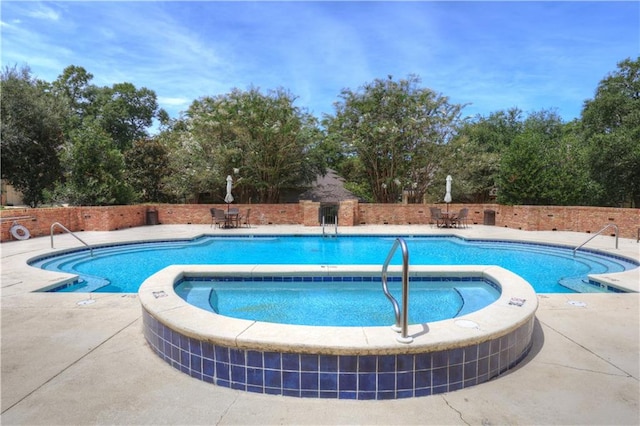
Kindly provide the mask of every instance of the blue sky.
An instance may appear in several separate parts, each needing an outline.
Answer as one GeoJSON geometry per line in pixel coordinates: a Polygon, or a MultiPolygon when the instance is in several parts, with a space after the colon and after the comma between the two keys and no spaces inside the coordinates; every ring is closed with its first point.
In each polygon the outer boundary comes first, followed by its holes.
{"type": "Polygon", "coordinates": [[[462,113],[466,116],[484,115],[516,106],[526,112],[554,109],[567,121],[579,116],[584,100],[593,98],[597,84],[625,58],[637,59],[640,54],[640,2],[308,2],[163,2],[1,1],[2,66],[28,65],[36,77],[51,82],[69,65],[81,66],[94,75],[93,83],[103,86],[126,81],[156,91],[160,105],[174,118],[194,100],[204,96],[228,93],[233,87],[245,90],[253,85],[265,92],[282,86],[298,97],[296,104],[320,118],[325,113],[333,113],[342,88],[356,90],[364,84],[391,74],[396,80],[415,73],[422,78],[422,85],[448,97],[452,103],[469,104],[462,113]]]}

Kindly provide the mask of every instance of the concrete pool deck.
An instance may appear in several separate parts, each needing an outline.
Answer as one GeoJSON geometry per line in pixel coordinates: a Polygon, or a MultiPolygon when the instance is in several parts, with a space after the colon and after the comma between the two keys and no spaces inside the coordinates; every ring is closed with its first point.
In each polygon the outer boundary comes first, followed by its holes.
{"type": "MultiPolygon", "coordinates": [[[[172,368],[151,351],[142,334],[140,302],[135,294],[93,294],[94,304],[77,305],[88,297],[86,293],[32,293],[52,282],[52,274],[25,265],[26,259],[51,252],[49,237],[1,244],[1,332],[1,424],[378,424],[640,424],[640,294],[539,294],[533,348],[525,360],[510,372],[487,383],[453,392],[425,397],[386,401],[359,401],[293,398],[250,393],[218,387],[192,378],[172,368]]],[[[298,234],[319,234],[321,228],[294,226],[262,226],[252,229],[220,230],[204,225],[162,225],[109,232],[82,232],[76,234],[90,244],[147,239],[190,237],[206,233],[225,234],[291,233],[298,234]]],[[[445,230],[421,226],[363,226],[339,229],[339,233],[436,234],[452,233],[472,238],[518,239],[576,246],[590,238],[588,234],[565,232],[530,232],[475,225],[459,230],[445,230]]],[[[586,246],[638,259],[640,245],[631,239],[621,239],[615,251],[613,237],[597,237],[586,246]]],[[[614,282],[637,289],[640,276],[638,270],[609,277],[614,282]]],[[[68,235],[55,235],[55,249],[78,247],[79,242],[68,235]]]]}

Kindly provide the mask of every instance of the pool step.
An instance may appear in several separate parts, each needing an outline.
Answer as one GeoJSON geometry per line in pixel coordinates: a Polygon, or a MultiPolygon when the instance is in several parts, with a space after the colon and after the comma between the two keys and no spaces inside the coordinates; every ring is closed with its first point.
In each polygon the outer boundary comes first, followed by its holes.
{"type": "Polygon", "coordinates": [[[198,283],[189,288],[185,288],[178,292],[179,296],[184,298],[188,303],[205,310],[210,311],[212,310],[211,299],[213,291],[210,286],[206,284],[198,283]]]}
{"type": "Polygon", "coordinates": [[[464,315],[468,313],[474,312],[487,306],[486,297],[487,299],[487,293],[486,289],[475,287],[456,287],[456,291],[460,294],[464,303],[461,309],[456,316],[460,316],[464,315]]]}
{"type": "Polygon", "coordinates": [[[110,285],[110,281],[99,277],[95,277],[83,275],[80,284],[84,285],[81,292],[92,292],[104,287],[110,285]]]}
{"type": "Polygon", "coordinates": [[[580,278],[567,278],[561,279],[558,283],[562,286],[571,290],[575,291],[579,293],[605,293],[607,292],[606,288],[602,288],[598,286],[590,284],[584,280],[580,278]]]}

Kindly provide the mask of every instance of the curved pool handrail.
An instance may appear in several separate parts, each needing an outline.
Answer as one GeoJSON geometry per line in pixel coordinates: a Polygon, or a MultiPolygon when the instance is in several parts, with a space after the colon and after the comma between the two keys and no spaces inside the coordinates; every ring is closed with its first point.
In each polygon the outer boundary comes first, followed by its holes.
{"type": "Polygon", "coordinates": [[[59,222],[55,222],[51,225],[50,229],[51,247],[52,248],[54,248],[54,239],[53,241],[54,233],[54,229],[56,226],[62,229],[71,235],[83,244],[90,249],[90,254],[92,258],[93,256],[93,247],[92,247],[79,237],[77,236],[71,231],[59,222]]]}
{"type": "Polygon", "coordinates": [[[390,301],[393,306],[396,321],[393,329],[402,333],[397,339],[400,343],[411,343],[414,339],[408,335],[408,273],[409,255],[407,245],[403,238],[398,237],[395,241],[383,265],[382,272],[382,288],[385,295],[390,301]],[[399,245],[401,248],[403,261],[402,262],[402,315],[396,299],[389,293],[387,281],[388,269],[389,264],[399,245]]]}
{"type": "Polygon", "coordinates": [[[583,243],[573,249],[573,256],[575,257],[577,251],[597,236],[601,234],[603,232],[610,227],[613,227],[615,231],[615,248],[618,249],[618,239],[619,229],[617,225],[612,223],[606,225],[583,243]]]}

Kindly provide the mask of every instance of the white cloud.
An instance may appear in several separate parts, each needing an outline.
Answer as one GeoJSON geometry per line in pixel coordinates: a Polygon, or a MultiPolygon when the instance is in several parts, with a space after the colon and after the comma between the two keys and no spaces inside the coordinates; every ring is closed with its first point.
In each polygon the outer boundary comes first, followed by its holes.
{"type": "Polygon", "coordinates": [[[161,104],[172,106],[185,106],[191,103],[192,100],[190,99],[185,98],[181,97],[170,97],[160,96],[159,95],[158,100],[161,104]]]}
{"type": "MultiPolygon", "coordinates": [[[[296,104],[318,115],[332,110],[342,88],[354,90],[377,78],[404,78],[411,73],[421,76],[423,85],[447,96],[455,103],[472,103],[471,112],[484,114],[516,106],[526,110],[557,107],[564,116],[565,111],[578,111],[584,99],[591,96],[599,80],[615,69],[616,62],[627,57],[637,58],[638,4],[619,2],[562,3],[548,2],[162,2],[102,2],[82,1],[57,3],[2,2],[2,64],[27,63],[39,78],[54,80],[68,64],[82,66],[95,76],[94,84],[107,85],[125,81],[156,91],[161,106],[174,116],[200,96],[226,93],[234,87],[245,90],[252,85],[264,91],[283,87],[299,98],[296,104]]],[[[577,113],[568,112],[569,120],[577,113]]]]}
{"type": "Polygon", "coordinates": [[[32,18],[43,20],[54,21],[58,21],[60,18],[60,13],[49,7],[40,3],[36,3],[32,9],[28,9],[25,14],[32,18]]]}

